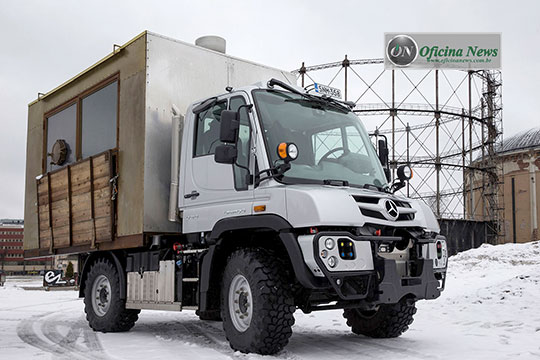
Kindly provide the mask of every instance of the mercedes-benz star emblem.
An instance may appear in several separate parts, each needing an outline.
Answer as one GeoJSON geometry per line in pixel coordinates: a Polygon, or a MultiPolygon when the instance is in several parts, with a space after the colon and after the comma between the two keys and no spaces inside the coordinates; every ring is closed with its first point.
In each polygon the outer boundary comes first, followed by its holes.
{"type": "Polygon", "coordinates": [[[399,212],[396,203],[393,201],[388,199],[386,200],[385,201],[385,208],[387,213],[390,220],[394,220],[394,221],[398,218],[399,214],[399,212]]]}

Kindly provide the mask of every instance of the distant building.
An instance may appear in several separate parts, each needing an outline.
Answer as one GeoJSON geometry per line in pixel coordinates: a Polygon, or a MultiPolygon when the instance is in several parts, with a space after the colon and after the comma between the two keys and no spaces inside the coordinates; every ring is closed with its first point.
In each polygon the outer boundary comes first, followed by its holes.
{"type": "MultiPolygon", "coordinates": [[[[500,211],[504,213],[504,225],[500,228],[503,236],[498,239],[502,242],[516,242],[521,243],[540,239],[538,228],[540,220],[540,126],[519,133],[503,140],[503,147],[497,150],[497,160],[498,168],[502,168],[502,183],[499,193],[499,203],[500,211]]],[[[474,188],[472,202],[468,194],[465,203],[467,215],[477,220],[482,220],[486,211],[483,204],[482,174],[475,170],[473,184],[474,188]]],[[[466,173],[466,187],[470,186],[468,182],[469,177],[466,173]]]]}
{"type": "Polygon", "coordinates": [[[23,238],[24,222],[23,220],[18,220],[2,219],[0,222],[0,270],[9,273],[14,271],[24,264],[23,238]]]}
{"type": "Polygon", "coordinates": [[[0,270],[10,275],[19,274],[38,273],[40,271],[51,267],[52,257],[28,260],[24,259],[23,241],[24,221],[17,219],[0,219],[0,270]]]}

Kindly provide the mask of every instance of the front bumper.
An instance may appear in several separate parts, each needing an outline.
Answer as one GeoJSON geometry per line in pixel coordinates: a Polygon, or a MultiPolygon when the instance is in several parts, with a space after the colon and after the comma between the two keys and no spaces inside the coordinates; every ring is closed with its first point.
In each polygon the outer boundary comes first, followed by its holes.
{"type": "MultiPolygon", "coordinates": [[[[390,241],[388,237],[366,236],[355,236],[349,233],[337,232],[321,232],[313,237],[313,256],[319,270],[329,282],[339,297],[343,300],[366,300],[373,304],[396,303],[405,296],[412,297],[417,300],[424,299],[434,299],[439,297],[444,287],[446,267],[434,269],[434,261],[430,259],[417,258],[408,260],[404,264],[408,270],[406,275],[399,273],[396,260],[381,257],[378,253],[379,244],[384,241],[390,241]],[[345,237],[352,240],[358,249],[364,249],[364,253],[357,253],[356,258],[363,258],[367,264],[366,269],[355,271],[342,271],[330,270],[320,257],[322,248],[320,239],[329,236],[338,239],[345,237]],[[371,245],[366,248],[366,241],[371,245]]],[[[423,254],[419,247],[415,253],[423,254]]],[[[423,243],[417,243],[412,246],[423,246],[423,243]]],[[[427,243],[427,239],[422,240],[427,243]]]]}

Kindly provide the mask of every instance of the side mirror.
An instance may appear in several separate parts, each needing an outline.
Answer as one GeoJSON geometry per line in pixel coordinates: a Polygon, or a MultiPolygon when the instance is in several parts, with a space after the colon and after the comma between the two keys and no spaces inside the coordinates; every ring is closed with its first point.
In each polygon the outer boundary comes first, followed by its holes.
{"type": "Polygon", "coordinates": [[[389,155],[387,144],[385,140],[378,140],[378,155],[381,165],[385,168],[388,163],[388,153],[389,155]]]}
{"type": "Polygon", "coordinates": [[[239,124],[239,113],[234,111],[226,110],[221,111],[220,128],[220,141],[226,143],[237,143],[239,124]]]}
{"type": "Polygon", "coordinates": [[[214,158],[215,162],[223,164],[233,164],[236,162],[237,156],[237,150],[236,145],[220,145],[215,148],[214,158]]]}

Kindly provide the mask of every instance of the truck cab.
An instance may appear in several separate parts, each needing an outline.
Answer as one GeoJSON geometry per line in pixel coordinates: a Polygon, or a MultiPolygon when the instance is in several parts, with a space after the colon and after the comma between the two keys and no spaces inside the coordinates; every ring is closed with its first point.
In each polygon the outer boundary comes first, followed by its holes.
{"type": "MultiPolygon", "coordinates": [[[[252,259],[258,260],[262,269],[268,266],[287,275],[277,277],[284,292],[281,315],[291,323],[289,316],[296,307],[306,312],[344,307],[346,318],[355,332],[376,337],[398,336],[412,321],[415,300],[437,298],[444,287],[447,253],[445,238],[439,234],[439,226],[431,210],[422,202],[394,194],[413,174],[407,166],[398,169],[399,178],[390,183],[384,142],[377,152],[364,126],[349,104],[271,79],[267,82],[235,89],[229,88],[227,93],[196,102],[189,107],[182,125],[182,147],[171,150],[181,152],[178,176],[181,185],[176,212],[184,233],[192,234],[192,246],[209,247],[201,262],[203,271],[201,275],[199,313],[205,316],[222,319],[233,348],[243,351],[261,351],[260,345],[245,345],[236,339],[245,337],[253,322],[256,309],[255,280],[250,278],[252,259]],[[389,321],[400,313],[407,319],[398,324],[389,321]]],[[[181,126],[178,118],[174,126],[181,126]]]]}

